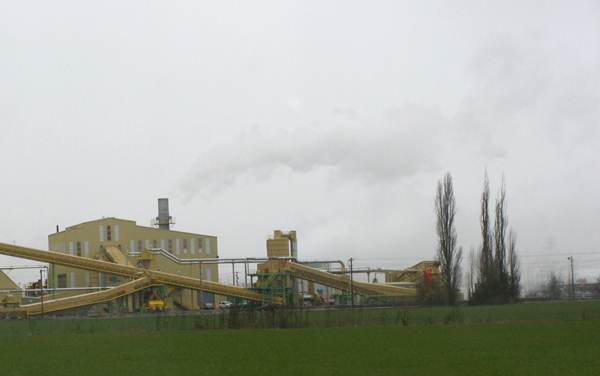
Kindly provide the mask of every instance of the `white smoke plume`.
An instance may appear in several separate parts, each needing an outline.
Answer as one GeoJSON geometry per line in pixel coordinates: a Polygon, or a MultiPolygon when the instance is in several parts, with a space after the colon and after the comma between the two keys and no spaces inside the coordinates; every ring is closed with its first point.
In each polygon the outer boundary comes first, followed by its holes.
{"type": "Polygon", "coordinates": [[[231,144],[207,151],[195,164],[180,186],[188,200],[197,194],[210,195],[239,184],[269,180],[281,168],[288,168],[294,172],[303,173],[322,168],[331,168],[333,177],[343,180],[359,180],[367,184],[383,182],[394,182],[403,177],[430,170],[438,167],[439,135],[444,126],[444,120],[439,110],[408,105],[399,110],[391,110],[382,115],[380,119],[371,121],[352,120],[352,116],[340,116],[353,112],[337,110],[331,125],[289,129],[261,129],[257,126],[231,144]]]}

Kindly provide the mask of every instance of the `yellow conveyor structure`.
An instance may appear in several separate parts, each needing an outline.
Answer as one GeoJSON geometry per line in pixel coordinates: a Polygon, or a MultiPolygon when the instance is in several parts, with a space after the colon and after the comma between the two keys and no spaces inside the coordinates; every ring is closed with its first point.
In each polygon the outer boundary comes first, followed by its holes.
{"type": "Polygon", "coordinates": [[[391,296],[396,296],[409,295],[414,296],[418,294],[416,289],[368,283],[355,281],[351,282],[348,276],[337,275],[292,262],[285,262],[284,270],[294,273],[296,277],[331,287],[341,290],[348,291],[352,289],[355,294],[370,296],[384,295],[391,296]]]}
{"type": "Polygon", "coordinates": [[[16,316],[21,316],[28,317],[32,315],[45,314],[75,308],[97,304],[110,301],[139,291],[146,287],[156,286],[156,284],[152,284],[150,277],[146,277],[128,282],[107,290],[54,300],[47,300],[43,303],[37,303],[10,308],[4,308],[0,309],[0,314],[7,317],[16,316]]]}
{"type": "MultiPolygon", "coordinates": [[[[226,285],[209,281],[201,281],[197,279],[186,277],[124,265],[48,251],[33,249],[4,243],[0,243],[0,254],[39,261],[43,262],[110,274],[136,279],[148,279],[154,285],[168,285],[195,290],[201,290],[207,292],[250,300],[262,301],[262,294],[239,287],[226,285]]],[[[103,302],[107,300],[106,296],[93,295],[98,293],[91,293],[74,297],[72,301],[65,300],[70,298],[60,299],[53,301],[44,302],[44,312],[46,312],[46,305],[57,301],[54,311],[89,305],[103,302]],[[92,296],[92,300],[88,300],[87,296],[92,296]],[[73,305],[79,300],[81,304],[73,305]]],[[[112,288],[108,291],[121,290],[121,286],[129,285],[136,286],[135,281],[112,288]]],[[[283,299],[276,297],[274,303],[283,304],[283,299]]],[[[41,314],[41,306],[39,311],[30,311],[30,314],[41,314]]],[[[0,308],[0,313],[5,312],[6,308],[0,308]]]]}
{"type": "Polygon", "coordinates": [[[126,257],[121,251],[120,249],[114,246],[107,246],[106,248],[105,246],[106,255],[108,256],[109,260],[113,262],[118,264],[125,265],[127,264],[126,257]]]}

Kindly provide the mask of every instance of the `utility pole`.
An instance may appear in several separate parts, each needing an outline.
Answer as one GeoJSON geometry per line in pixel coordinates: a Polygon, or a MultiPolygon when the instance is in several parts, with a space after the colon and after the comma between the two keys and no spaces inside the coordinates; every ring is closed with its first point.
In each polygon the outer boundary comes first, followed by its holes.
{"type": "Polygon", "coordinates": [[[571,256],[567,259],[570,260],[571,266],[571,275],[572,293],[572,298],[574,301],[575,297],[574,279],[574,278],[573,257],[571,256]]]}
{"type": "Polygon", "coordinates": [[[200,306],[203,313],[204,310],[204,303],[203,284],[203,276],[202,263],[200,260],[199,267],[200,271],[199,275],[200,279],[200,292],[201,304],[200,306]]]}
{"type": "Polygon", "coordinates": [[[42,319],[44,315],[43,294],[44,290],[43,289],[43,271],[44,270],[40,269],[40,291],[41,305],[42,319]]]}
{"type": "Polygon", "coordinates": [[[351,282],[350,286],[351,300],[351,308],[354,308],[354,303],[353,284],[353,258],[350,258],[350,266],[351,282]]]}

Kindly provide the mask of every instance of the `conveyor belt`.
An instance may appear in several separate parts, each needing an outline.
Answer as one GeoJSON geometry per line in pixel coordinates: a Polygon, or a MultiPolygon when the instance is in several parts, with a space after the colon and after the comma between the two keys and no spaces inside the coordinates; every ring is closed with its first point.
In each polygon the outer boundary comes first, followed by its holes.
{"type": "MultiPolygon", "coordinates": [[[[151,283],[150,277],[146,277],[125,283],[107,290],[54,300],[44,302],[43,307],[44,314],[59,311],[98,304],[113,300],[139,291],[144,288],[157,285],[151,283]]],[[[19,307],[26,310],[28,316],[42,313],[42,303],[31,304],[19,307]]]]}
{"type": "Polygon", "coordinates": [[[337,275],[305,266],[294,262],[286,262],[284,268],[289,271],[295,274],[296,277],[349,292],[352,286],[354,293],[367,296],[380,295],[396,296],[405,295],[416,295],[418,290],[414,289],[384,285],[353,281],[352,284],[349,277],[337,275]]]}
{"type": "MultiPolygon", "coordinates": [[[[165,284],[194,290],[198,290],[227,296],[259,301],[262,301],[263,296],[259,293],[235,286],[231,286],[209,281],[201,281],[197,279],[175,275],[167,273],[143,269],[127,265],[123,265],[81,257],[23,247],[4,243],[0,243],[0,253],[11,256],[88,270],[126,277],[133,278],[139,278],[147,276],[158,284],[165,284]]],[[[275,303],[283,304],[283,299],[275,296],[275,303]]]]}
{"type": "Polygon", "coordinates": [[[123,284],[111,289],[70,297],[54,300],[48,300],[43,303],[37,303],[15,307],[0,307],[0,317],[28,317],[32,315],[44,314],[76,308],[88,306],[113,300],[141,290],[143,288],[153,286],[149,277],[146,277],[123,284]]]}

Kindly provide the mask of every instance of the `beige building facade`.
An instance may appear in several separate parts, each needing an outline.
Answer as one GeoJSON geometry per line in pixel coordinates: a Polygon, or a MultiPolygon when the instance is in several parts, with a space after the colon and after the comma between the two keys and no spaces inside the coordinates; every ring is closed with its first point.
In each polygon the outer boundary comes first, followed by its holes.
{"type": "MultiPolygon", "coordinates": [[[[135,221],[112,218],[104,218],[72,226],[48,236],[49,251],[142,267],[142,263],[136,260],[135,256],[145,250],[150,249],[156,254],[153,269],[168,273],[211,281],[219,282],[218,264],[202,264],[201,260],[218,258],[217,238],[213,236],[177,231],[166,228],[157,228],[138,226],[135,221]],[[180,264],[181,259],[191,264],[180,264]]],[[[121,277],[57,265],[50,265],[51,286],[59,289],[56,294],[56,298],[76,295],[95,291],[99,289],[118,285],[126,281],[121,277]]],[[[169,288],[169,297],[175,301],[175,305],[187,309],[195,309],[201,301],[214,303],[215,299],[214,295],[205,293],[201,298],[198,291],[180,290],[169,288]]]]}

